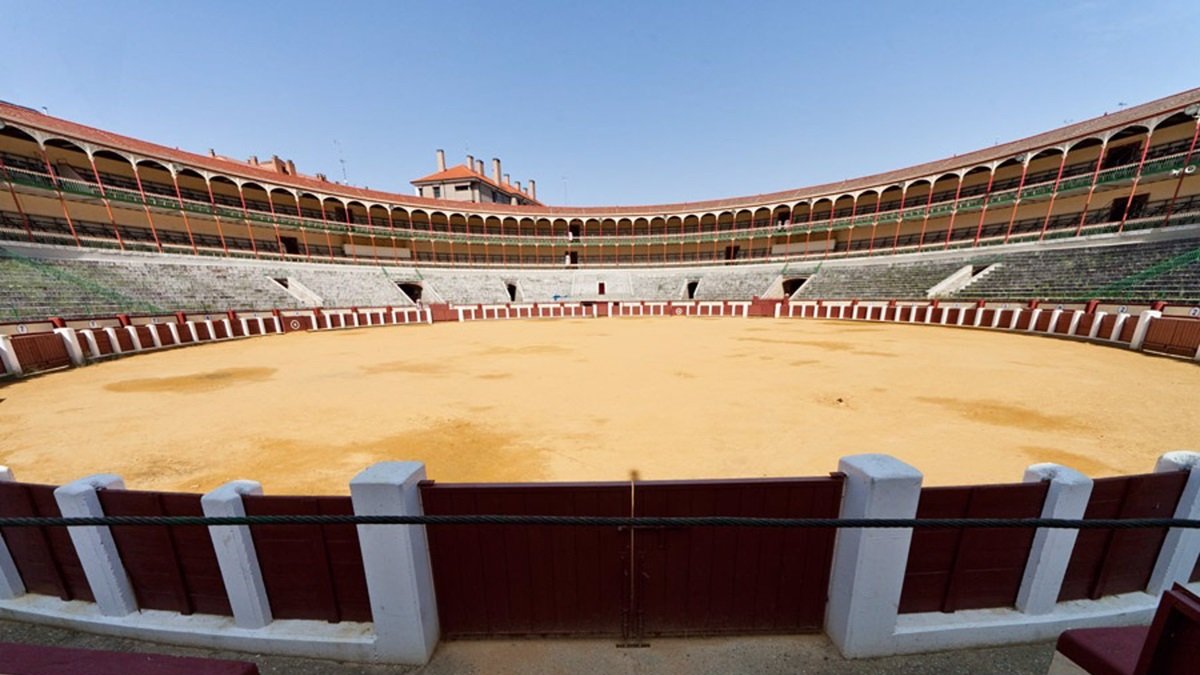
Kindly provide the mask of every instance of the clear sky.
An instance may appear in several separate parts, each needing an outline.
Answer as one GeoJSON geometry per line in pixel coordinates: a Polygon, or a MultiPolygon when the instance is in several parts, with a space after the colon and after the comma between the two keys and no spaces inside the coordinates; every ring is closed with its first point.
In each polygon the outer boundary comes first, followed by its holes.
{"type": "Polygon", "coordinates": [[[411,194],[410,180],[434,171],[434,149],[444,148],[452,165],[469,152],[486,160],[498,155],[514,180],[537,179],[540,199],[551,204],[644,204],[738,196],[798,187],[904,167],[1003,142],[1200,85],[1200,2],[1192,0],[865,2],[664,2],[660,1],[454,2],[176,2],[0,0],[0,98],[83,123],[196,152],[294,159],[302,173],[322,172],[350,183],[411,194]]]}

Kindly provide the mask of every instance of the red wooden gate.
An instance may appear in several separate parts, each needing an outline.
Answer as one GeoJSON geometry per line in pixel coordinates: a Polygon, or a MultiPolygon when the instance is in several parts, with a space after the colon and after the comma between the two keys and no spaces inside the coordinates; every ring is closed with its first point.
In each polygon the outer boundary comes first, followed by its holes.
{"type": "MultiPolygon", "coordinates": [[[[794,633],[820,630],[834,542],[834,531],[781,528],[622,528],[585,526],[428,526],[427,530],[442,632],[447,638],[534,635],[593,635],[636,641],[646,636],[751,633],[794,633]]],[[[834,517],[838,513],[843,479],[836,478],[639,483],[634,487],[626,483],[483,485],[422,484],[422,500],[426,514],[473,514],[627,516],[699,516],[834,517]]]]}

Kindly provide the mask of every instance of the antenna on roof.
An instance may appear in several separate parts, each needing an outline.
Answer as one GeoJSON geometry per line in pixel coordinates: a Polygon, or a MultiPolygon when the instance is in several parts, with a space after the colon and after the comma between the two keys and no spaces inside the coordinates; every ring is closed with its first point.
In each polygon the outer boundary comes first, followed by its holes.
{"type": "Polygon", "coordinates": [[[1122,101],[1117,103],[1118,109],[1122,109],[1128,105],[1127,103],[1122,101]]]}
{"type": "Polygon", "coordinates": [[[45,106],[41,106],[41,110],[44,112],[42,113],[48,115],[48,108],[45,106]]]}
{"type": "Polygon", "coordinates": [[[346,170],[346,164],[341,146],[337,139],[334,139],[333,142],[337,150],[338,160],[341,166],[343,177],[343,182],[348,182],[346,170]]]}

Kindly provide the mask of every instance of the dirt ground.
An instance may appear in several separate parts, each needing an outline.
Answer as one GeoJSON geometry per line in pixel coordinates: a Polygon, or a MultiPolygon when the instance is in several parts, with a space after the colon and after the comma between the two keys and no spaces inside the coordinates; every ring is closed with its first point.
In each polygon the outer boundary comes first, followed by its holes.
{"type": "Polygon", "coordinates": [[[0,460],[22,481],[60,483],[93,473],[121,474],[131,489],[206,491],[232,478],[259,479],[269,494],[346,494],[350,478],[372,462],[401,459],[426,461],[429,477],[443,482],[624,480],[636,469],[641,479],[669,479],[821,475],[836,469],[839,456],[872,452],[893,454],[925,472],[927,484],[1016,482],[1031,462],[1060,462],[1094,476],[1148,472],[1159,454],[1174,449],[1200,449],[1200,369],[1188,362],[1071,341],[972,329],[801,320],[662,318],[492,321],[293,334],[192,347],[122,359],[0,385],[0,460]]]}

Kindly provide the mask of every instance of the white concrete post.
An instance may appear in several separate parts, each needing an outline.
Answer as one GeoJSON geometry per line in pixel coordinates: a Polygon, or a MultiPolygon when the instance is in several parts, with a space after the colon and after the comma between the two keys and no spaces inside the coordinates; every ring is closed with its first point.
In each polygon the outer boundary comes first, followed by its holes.
{"type": "Polygon", "coordinates": [[[259,327],[259,334],[261,335],[266,334],[265,322],[262,317],[255,317],[259,327]]]}
{"type": "Polygon", "coordinates": [[[76,333],[76,339],[83,338],[80,347],[81,354],[86,358],[98,359],[101,355],[92,330],[88,329],[82,329],[76,333]]]}
{"type": "Polygon", "coordinates": [[[1112,330],[1106,339],[1110,341],[1115,341],[1119,338],[1123,328],[1124,323],[1127,321],[1130,315],[1123,312],[1118,314],[1112,330]]]}
{"type": "Polygon", "coordinates": [[[141,339],[136,330],[133,326],[124,326],[123,329],[130,337],[135,351],[142,351],[144,348],[141,343],[141,339]]]}
{"type": "Polygon", "coordinates": [[[199,342],[199,335],[194,322],[190,320],[185,322],[184,326],[190,335],[193,343],[199,342]]]}
{"type": "Polygon", "coordinates": [[[209,340],[215,340],[217,339],[213,321],[209,319],[205,319],[204,323],[207,329],[209,337],[209,340]]]}
{"type": "Polygon", "coordinates": [[[1083,315],[1084,317],[1085,311],[1076,309],[1074,312],[1070,322],[1067,334],[1072,336],[1076,335],[1077,330],[1083,315]]]}
{"type": "Polygon", "coordinates": [[[173,321],[162,325],[166,325],[172,338],[173,344],[178,345],[182,343],[177,323],[173,321]]]}
{"type": "Polygon", "coordinates": [[[1045,332],[1048,334],[1053,334],[1063,310],[1057,308],[1052,311],[1049,323],[1045,332]]]}
{"type": "MultiPolygon", "coordinates": [[[[105,526],[68,527],[69,534],[100,612],[107,616],[126,616],[137,612],[138,608],[135,596],[109,528],[105,526]]],[[[63,517],[100,517],[105,516],[96,491],[105,489],[124,489],[123,479],[107,473],[85,477],[54,489],[54,496],[63,517]]]]}
{"type": "Polygon", "coordinates": [[[102,330],[108,335],[114,354],[122,354],[124,351],[120,345],[117,334],[116,329],[112,327],[104,327],[102,330]]]}
{"type": "MultiPolygon", "coordinates": [[[[25,594],[26,590],[19,572],[3,538],[0,536],[0,600],[12,599],[25,594]]],[[[9,467],[0,465],[0,482],[11,482],[15,480],[9,467]]]]}
{"type": "Polygon", "coordinates": [[[1023,310],[1020,308],[1013,308],[1011,311],[1011,315],[1008,328],[1010,330],[1015,330],[1019,320],[1019,318],[1023,310]]]}
{"type": "Polygon", "coordinates": [[[1107,312],[1101,311],[1097,311],[1094,315],[1092,324],[1089,331],[1088,338],[1091,339],[1095,339],[1098,337],[1103,319],[1107,316],[1107,312]]]}
{"type": "Polygon", "coordinates": [[[359,327],[360,323],[359,312],[355,311],[351,313],[354,327],[359,327]]]}
{"type": "Polygon", "coordinates": [[[1001,319],[1003,314],[1006,310],[1002,308],[998,308],[993,311],[993,317],[991,325],[991,328],[998,328],[1001,319]]]}
{"type": "MultiPolygon", "coordinates": [[[[897,624],[898,610],[912,535],[912,529],[861,528],[857,529],[839,529],[836,538],[825,623],[826,632],[844,656],[851,657],[876,655],[887,651],[897,624]]],[[[923,476],[918,470],[890,456],[879,454],[864,454],[841,458],[838,470],[846,474],[845,490],[840,514],[841,518],[915,518],[923,476]]]]}
{"type": "Polygon", "coordinates": [[[78,366],[83,364],[85,359],[75,330],[70,328],[56,328],[52,330],[63,341],[71,361],[73,365],[78,366]]]}
{"type": "MultiPolygon", "coordinates": [[[[262,628],[271,623],[272,617],[264,581],[249,527],[242,525],[229,526],[211,526],[209,530],[236,626],[249,629],[262,628]]],[[[245,513],[242,494],[262,494],[262,485],[254,481],[236,480],[224,484],[201,497],[202,510],[206,517],[244,517],[245,513]]]]}
{"type": "MultiPolygon", "coordinates": [[[[426,664],[436,647],[440,630],[425,526],[391,525],[358,525],[357,528],[372,611],[377,654],[387,659],[417,665],[426,664]]],[[[353,478],[350,485],[355,515],[423,515],[419,484],[425,477],[425,466],[419,462],[383,462],[372,465],[353,478]]]]}
{"type": "Polygon", "coordinates": [[[1162,317],[1162,311],[1146,310],[1141,313],[1131,341],[1130,348],[1135,351],[1140,350],[1144,342],[1150,325],[1153,320],[1162,317]]]}
{"type": "MultiPolygon", "coordinates": [[[[1015,605],[1018,610],[1027,614],[1048,614],[1055,608],[1079,530],[1042,528],[1036,531],[1015,605]]],[[[1023,483],[1050,481],[1040,518],[1083,519],[1093,486],[1093,480],[1073,469],[1052,463],[1030,465],[1025,471],[1023,483]]]]}
{"type": "Polygon", "coordinates": [[[985,307],[981,307],[977,306],[975,309],[975,315],[973,321],[973,327],[977,328],[981,326],[983,312],[984,314],[985,307]]]}
{"type": "Polygon", "coordinates": [[[229,339],[233,337],[232,325],[229,319],[228,318],[222,319],[219,321],[224,324],[225,329],[226,339],[229,339]]]}
{"type": "Polygon", "coordinates": [[[15,376],[23,375],[23,371],[18,358],[12,347],[10,336],[4,335],[0,335],[0,362],[3,363],[6,373],[15,376]]]}
{"type": "MultiPolygon", "coordinates": [[[[1150,594],[1157,595],[1169,589],[1176,582],[1187,582],[1200,554],[1200,530],[1176,528],[1171,528],[1165,538],[1146,590],[1150,594]]],[[[1187,471],[1189,476],[1172,517],[1179,519],[1200,519],[1200,452],[1176,451],[1163,454],[1157,462],[1154,471],[1158,473],[1178,471],[1187,471]]]]}
{"type": "Polygon", "coordinates": [[[1028,326],[1026,329],[1026,332],[1034,332],[1036,329],[1036,325],[1040,317],[1040,315],[1043,310],[1039,307],[1032,310],[1032,312],[1028,326]]]}

